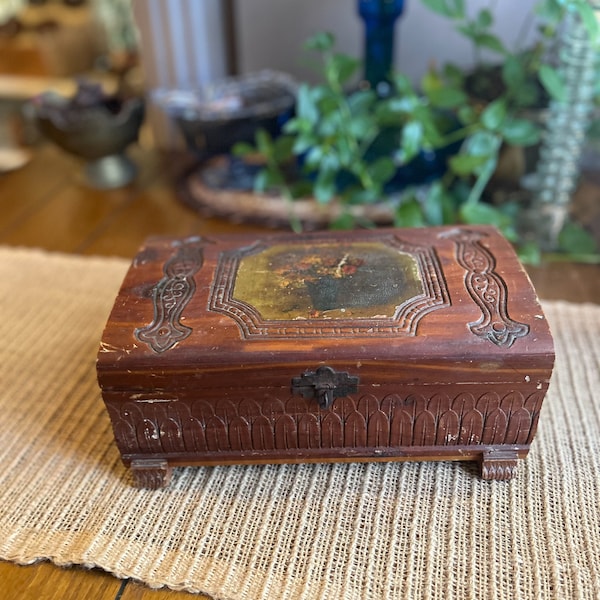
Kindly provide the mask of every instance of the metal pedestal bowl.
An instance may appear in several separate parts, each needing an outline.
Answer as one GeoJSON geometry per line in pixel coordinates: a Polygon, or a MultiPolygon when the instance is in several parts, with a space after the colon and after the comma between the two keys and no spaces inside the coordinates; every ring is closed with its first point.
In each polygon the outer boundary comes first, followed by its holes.
{"type": "Polygon", "coordinates": [[[95,188],[105,189],[121,187],[128,184],[134,179],[137,170],[134,164],[125,153],[127,147],[137,140],[139,132],[144,116],[144,105],[141,99],[133,98],[122,101],[115,98],[106,98],[94,103],[88,98],[83,102],[77,97],[68,101],[51,94],[44,94],[34,101],[36,120],[42,133],[63,150],[84,160],[86,164],[84,169],[88,183],[95,188]]]}

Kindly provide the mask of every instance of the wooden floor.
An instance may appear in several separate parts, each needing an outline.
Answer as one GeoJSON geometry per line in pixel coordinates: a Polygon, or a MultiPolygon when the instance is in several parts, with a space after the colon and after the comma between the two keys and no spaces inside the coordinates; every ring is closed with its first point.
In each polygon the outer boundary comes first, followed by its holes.
{"type": "MultiPolygon", "coordinates": [[[[200,216],[178,202],[174,184],[183,164],[181,157],[166,157],[148,148],[134,148],[131,154],[139,166],[139,175],[134,184],[122,189],[102,192],[89,189],[83,180],[80,162],[45,144],[36,150],[30,163],[21,169],[10,173],[0,174],[0,244],[39,247],[54,251],[92,255],[111,255],[131,258],[146,236],[154,234],[186,235],[259,230],[257,227],[237,225],[200,216]]],[[[0,561],[0,597],[4,600],[76,600],[84,599],[121,600],[174,600],[188,598],[189,594],[167,590],[152,590],[141,584],[128,580],[122,581],[107,573],[75,567],[61,568],[46,562],[24,567],[0,561]]],[[[600,266],[555,263],[528,270],[541,298],[600,303],[600,266]]],[[[599,188],[590,184],[582,193],[581,205],[598,209],[600,195],[599,188]]]]}

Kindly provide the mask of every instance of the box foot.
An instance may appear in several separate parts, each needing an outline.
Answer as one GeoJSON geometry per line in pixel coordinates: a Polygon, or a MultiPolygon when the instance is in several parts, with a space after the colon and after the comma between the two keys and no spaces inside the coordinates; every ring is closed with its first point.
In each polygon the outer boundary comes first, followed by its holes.
{"type": "Polygon", "coordinates": [[[159,459],[138,459],[131,461],[131,470],[134,480],[135,487],[139,488],[158,489],[166,487],[170,482],[172,470],[167,461],[159,459]]]}
{"type": "Polygon", "coordinates": [[[484,480],[511,480],[516,476],[519,458],[517,453],[512,451],[489,451],[482,454],[481,461],[481,475],[484,480]]]}

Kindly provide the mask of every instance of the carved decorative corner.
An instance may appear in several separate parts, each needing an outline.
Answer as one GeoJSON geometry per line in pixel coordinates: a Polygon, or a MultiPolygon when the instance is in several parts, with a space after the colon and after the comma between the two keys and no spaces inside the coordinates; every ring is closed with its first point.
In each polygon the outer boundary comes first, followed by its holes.
{"type": "Polygon", "coordinates": [[[131,470],[134,480],[135,487],[155,490],[167,487],[171,478],[172,470],[167,461],[162,459],[140,459],[131,461],[131,470]]]}
{"type": "Polygon", "coordinates": [[[186,339],[193,332],[190,327],[183,325],[180,321],[183,311],[193,296],[196,288],[194,279],[194,275],[200,270],[203,264],[203,247],[206,242],[199,237],[184,240],[175,244],[176,252],[164,265],[163,269],[164,277],[153,287],[153,298],[154,316],[151,323],[135,330],[135,335],[138,340],[146,344],[156,353],[161,353],[170,349],[179,342],[186,339]]]}
{"type": "Polygon", "coordinates": [[[482,313],[478,321],[469,323],[468,328],[474,335],[488,340],[498,346],[511,347],[515,340],[528,335],[530,330],[529,325],[514,320],[509,316],[507,307],[508,297],[508,287],[500,275],[495,271],[496,263],[494,256],[479,242],[486,235],[479,232],[463,229],[456,229],[444,234],[444,238],[451,239],[455,242],[456,260],[465,270],[464,284],[469,294],[482,313]]]}
{"type": "Polygon", "coordinates": [[[505,481],[510,480],[516,477],[519,459],[517,453],[513,451],[490,451],[483,453],[481,460],[481,475],[484,480],[488,480],[505,481]]]}

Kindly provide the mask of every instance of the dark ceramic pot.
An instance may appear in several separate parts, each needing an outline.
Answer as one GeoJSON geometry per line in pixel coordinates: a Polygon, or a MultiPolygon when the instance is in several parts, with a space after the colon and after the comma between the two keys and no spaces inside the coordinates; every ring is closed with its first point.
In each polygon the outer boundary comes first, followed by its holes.
{"type": "Polygon", "coordinates": [[[153,99],[172,118],[179,128],[189,149],[202,158],[228,153],[237,142],[253,142],[257,129],[266,129],[273,137],[279,133],[284,122],[291,116],[295,103],[297,84],[291,77],[285,74],[271,71],[261,72],[228,79],[207,86],[198,90],[158,89],[153,94],[153,99]]]}

